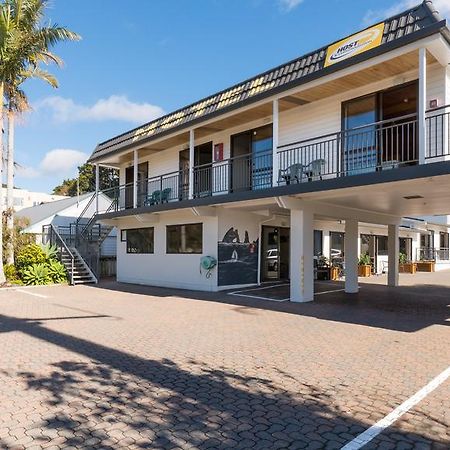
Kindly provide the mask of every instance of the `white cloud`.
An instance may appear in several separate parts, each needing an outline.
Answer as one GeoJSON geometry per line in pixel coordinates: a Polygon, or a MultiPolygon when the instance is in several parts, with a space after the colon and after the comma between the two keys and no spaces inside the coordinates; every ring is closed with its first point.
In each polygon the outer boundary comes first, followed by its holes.
{"type": "MultiPolygon", "coordinates": [[[[385,9],[375,10],[369,10],[364,17],[363,20],[364,25],[369,25],[379,20],[392,16],[401,12],[407,9],[418,5],[420,1],[416,0],[403,0],[390,7],[385,9]]],[[[441,17],[445,17],[450,18],[450,0],[433,0],[433,4],[435,9],[440,13],[441,17]]]]}
{"type": "Polygon", "coordinates": [[[164,110],[161,107],[147,103],[135,103],[130,101],[126,96],[120,95],[112,95],[108,98],[99,100],[91,106],[76,103],[73,99],[56,96],[47,97],[36,104],[36,109],[46,109],[51,111],[55,121],[60,122],[101,121],[116,120],[135,123],[139,124],[150,121],[164,114],[164,110]]]}
{"type": "Polygon", "coordinates": [[[41,161],[36,168],[32,167],[22,167],[17,169],[17,176],[28,179],[33,178],[58,175],[61,179],[65,177],[74,176],[77,167],[86,162],[88,155],[78,150],[66,149],[53,149],[46,153],[41,161]]]}
{"type": "Polygon", "coordinates": [[[290,11],[295,8],[303,2],[305,0],[278,0],[279,3],[282,10],[286,11],[290,11]]]}

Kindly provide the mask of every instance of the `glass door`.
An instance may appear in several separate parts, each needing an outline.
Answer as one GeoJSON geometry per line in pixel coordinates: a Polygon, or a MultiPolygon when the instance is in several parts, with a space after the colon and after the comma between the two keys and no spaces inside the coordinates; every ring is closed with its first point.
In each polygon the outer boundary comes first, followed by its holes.
{"type": "Polygon", "coordinates": [[[273,147],[272,128],[271,124],[266,126],[240,133],[231,137],[231,154],[232,158],[230,170],[232,191],[248,190],[266,188],[272,186],[272,151],[273,147]]]}
{"type": "Polygon", "coordinates": [[[264,281],[278,281],[282,279],[289,279],[290,237],[290,228],[263,226],[262,229],[261,266],[261,279],[264,281]]]}
{"type": "Polygon", "coordinates": [[[353,100],[343,103],[343,157],[342,169],[345,175],[350,175],[364,173],[374,171],[377,166],[377,132],[375,123],[377,120],[377,98],[375,94],[353,100]]]}
{"type": "Polygon", "coordinates": [[[272,186],[272,168],[273,160],[272,162],[273,139],[273,129],[272,124],[268,126],[262,127],[257,129],[252,132],[252,157],[253,161],[252,174],[252,189],[260,189],[267,188],[272,186]]]}

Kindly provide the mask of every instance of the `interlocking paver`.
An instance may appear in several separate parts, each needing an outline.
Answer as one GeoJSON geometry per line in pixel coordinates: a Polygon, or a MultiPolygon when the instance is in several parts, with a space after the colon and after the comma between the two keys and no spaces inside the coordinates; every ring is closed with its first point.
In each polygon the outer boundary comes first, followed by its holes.
{"type": "MultiPolygon", "coordinates": [[[[56,287],[39,289],[47,298],[36,298],[20,292],[0,291],[0,448],[103,448],[107,449],[140,448],[223,449],[234,448],[263,449],[340,448],[385,415],[426,384],[449,364],[447,306],[450,290],[450,277],[447,273],[449,286],[406,287],[393,291],[377,285],[363,288],[358,297],[341,294],[306,305],[284,304],[233,298],[224,293],[210,294],[108,284],[98,287],[56,287]]],[[[370,443],[366,448],[447,448],[450,441],[448,411],[450,407],[448,381],[370,443]]]]}

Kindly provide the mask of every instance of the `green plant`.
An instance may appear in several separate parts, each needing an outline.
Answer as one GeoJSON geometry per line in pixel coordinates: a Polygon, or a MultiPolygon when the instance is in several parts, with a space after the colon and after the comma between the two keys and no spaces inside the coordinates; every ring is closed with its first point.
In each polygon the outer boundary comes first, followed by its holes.
{"type": "Polygon", "coordinates": [[[358,265],[371,265],[371,259],[369,254],[368,253],[365,253],[361,254],[358,261],[358,265]]]}
{"type": "Polygon", "coordinates": [[[45,255],[46,259],[49,260],[53,260],[57,258],[58,250],[56,246],[49,243],[45,244],[41,244],[39,245],[45,255]]]}
{"type": "Polygon", "coordinates": [[[46,264],[41,263],[37,263],[30,266],[25,269],[22,274],[22,278],[23,282],[27,285],[45,285],[50,283],[51,281],[48,268],[46,264]]]}
{"type": "Polygon", "coordinates": [[[324,255],[320,255],[318,258],[317,263],[318,263],[318,267],[329,267],[330,263],[329,259],[325,256],[324,255]]]}
{"type": "Polygon", "coordinates": [[[403,253],[399,253],[399,263],[402,264],[406,264],[407,262],[407,255],[403,253]]]}
{"type": "Polygon", "coordinates": [[[21,273],[28,267],[35,264],[41,264],[46,263],[47,259],[46,255],[39,245],[35,244],[30,244],[25,246],[17,253],[16,260],[16,267],[19,273],[21,273]]]}
{"type": "Polygon", "coordinates": [[[11,264],[8,264],[4,266],[4,271],[7,282],[14,284],[22,284],[22,282],[17,271],[15,266],[11,264]]]}
{"type": "Polygon", "coordinates": [[[53,283],[62,283],[67,281],[67,272],[65,266],[59,261],[55,260],[51,260],[47,263],[48,275],[50,279],[53,283]]]}

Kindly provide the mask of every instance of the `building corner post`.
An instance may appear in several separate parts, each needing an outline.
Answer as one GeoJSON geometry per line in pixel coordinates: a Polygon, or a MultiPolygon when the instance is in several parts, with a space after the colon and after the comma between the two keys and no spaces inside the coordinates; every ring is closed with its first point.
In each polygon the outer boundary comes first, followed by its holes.
{"type": "Polygon", "coordinates": [[[194,175],[195,153],[195,133],[194,129],[191,129],[189,133],[189,199],[193,199],[194,197],[194,175]]]}
{"type": "Polygon", "coordinates": [[[426,107],[427,85],[427,49],[423,47],[419,49],[419,90],[418,113],[418,135],[419,139],[418,152],[418,156],[419,164],[425,164],[426,154],[426,107]]]}
{"type": "Polygon", "coordinates": [[[345,257],[345,293],[358,293],[359,289],[358,282],[358,219],[345,219],[345,235],[344,239],[345,257]]]}
{"type": "Polygon", "coordinates": [[[278,153],[279,139],[279,99],[274,99],[273,102],[273,137],[272,135],[273,142],[272,165],[272,183],[273,187],[278,186],[279,172],[279,157],[278,153]]]}
{"type": "Polygon", "coordinates": [[[300,303],[314,301],[314,255],[313,240],[314,216],[312,211],[299,209],[291,209],[291,222],[290,251],[290,301],[300,303]]]}
{"type": "Polygon", "coordinates": [[[137,208],[138,204],[138,198],[137,200],[138,194],[138,151],[136,148],[133,153],[133,208],[137,208]]]}
{"type": "Polygon", "coordinates": [[[399,285],[399,225],[388,225],[388,286],[394,287],[399,285]]]}
{"type": "Polygon", "coordinates": [[[95,165],[95,211],[97,215],[99,211],[99,181],[100,183],[99,176],[99,165],[97,162],[95,165]]]}

